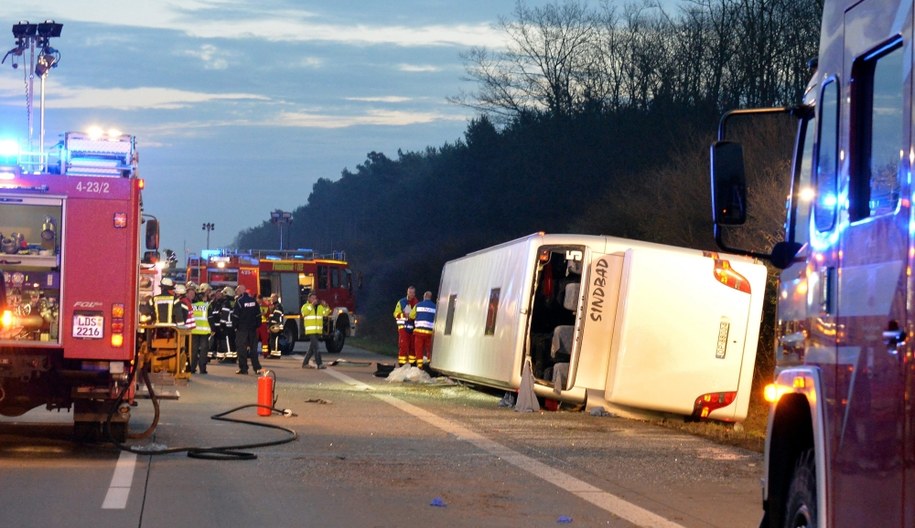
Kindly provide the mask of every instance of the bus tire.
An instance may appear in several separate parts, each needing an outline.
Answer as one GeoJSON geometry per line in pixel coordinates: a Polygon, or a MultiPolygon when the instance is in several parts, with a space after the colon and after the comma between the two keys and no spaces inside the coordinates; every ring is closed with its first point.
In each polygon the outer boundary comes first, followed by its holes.
{"type": "Polygon", "coordinates": [[[787,528],[812,528],[817,526],[817,494],[816,471],[813,448],[802,451],[798,458],[792,474],[791,482],[786,499],[786,514],[783,526],[787,528]]]}

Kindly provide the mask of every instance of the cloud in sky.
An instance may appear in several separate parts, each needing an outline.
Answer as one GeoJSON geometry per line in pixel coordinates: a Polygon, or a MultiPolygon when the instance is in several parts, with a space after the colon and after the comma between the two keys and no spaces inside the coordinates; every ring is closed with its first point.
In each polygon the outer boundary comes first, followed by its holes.
{"type": "MultiPolygon", "coordinates": [[[[60,67],[52,71],[47,90],[48,141],[55,141],[58,133],[81,129],[88,123],[112,126],[137,135],[143,177],[147,179],[143,206],[163,221],[163,247],[199,251],[206,243],[200,222],[216,222],[211,238],[213,247],[227,247],[238,232],[260,224],[277,207],[289,210],[305,204],[317,178],[338,179],[342,168],[358,166],[372,150],[390,155],[440,145],[460,139],[473,112],[445,101],[466,88],[460,53],[472,46],[502,47],[505,39],[495,26],[500,16],[511,16],[514,2],[485,0],[390,0],[383,2],[308,0],[165,0],[141,1],[78,0],[20,0],[0,3],[0,24],[51,19],[64,24],[63,33],[53,44],[63,53],[60,67]]],[[[7,64],[0,66],[0,133],[25,128],[23,69],[11,70],[7,64]]],[[[528,6],[543,5],[556,0],[524,0],[528,6]]]]}
{"type": "Polygon", "coordinates": [[[423,73],[438,72],[443,71],[441,67],[433,65],[402,64],[398,64],[397,67],[398,70],[403,72],[418,73],[423,73]]]}
{"type": "MultiPolygon", "coordinates": [[[[402,46],[501,46],[504,42],[503,36],[493,28],[490,22],[476,22],[411,24],[371,22],[372,13],[376,6],[365,6],[368,21],[357,21],[351,14],[344,20],[336,20],[327,14],[334,9],[327,3],[314,10],[289,7],[266,9],[263,3],[253,3],[242,0],[190,1],[158,0],[154,2],[110,2],[99,0],[69,0],[54,7],[55,18],[63,20],[181,32],[192,37],[214,39],[261,39],[269,41],[299,42],[318,41],[356,45],[392,44],[402,46]]],[[[0,15],[22,11],[23,4],[36,3],[26,1],[0,8],[0,15]]],[[[396,7],[385,4],[386,10],[396,12],[396,7]]],[[[272,2],[284,6],[288,2],[272,2]]]]}
{"type": "Polygon", "coordinates": [[[409,97],[397,96],[380,96],[376,97],[346,97],[345,99],[350,101],[371,102],[400,103],[409,101],[412,99],[409,97]]]}
{"type": "Polygon", "coordinates": [[[184,53],[188,56],[199,59],[205,69],[220,70],[226,70],[229,66],[229,60],[219,48],[211,44],[202,44],[199,48],[192,50],[186,50],[184,53]]]}
{"type": "Polygon", "coordinates": [[[369,109],[357,114],[333,114],[302,112],[289,112],[281,114],[276,124],[282,126],[322,128],[341,128],[365,125],[382,126],[400,126],[429,123],[437,121],[452,121],[463,122],[467,120],[467,115],[430,112],[405,111],[381,109],[369,109]]]}

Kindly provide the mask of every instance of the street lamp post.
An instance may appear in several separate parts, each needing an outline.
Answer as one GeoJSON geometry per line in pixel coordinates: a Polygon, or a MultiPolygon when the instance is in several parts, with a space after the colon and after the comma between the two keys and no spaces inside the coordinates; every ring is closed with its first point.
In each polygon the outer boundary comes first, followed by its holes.
{"type": "Polygon", "coordinates": [[[270,221],[278,226],[279,234],[279,249],[284,250],[284,231],[285,227],[291,224],[293,220],[291,212],[283,211],[278,209],[270,212],[270,221]]]}
{"type": "Polygon", "coordinates": [[[215,229],[215,224],[213,223],[203,223],[202,226],[202,230],[205,230],[207,233],[206,245],[206,249],[209,250],[210,248],[210,232],[215,229]]]}

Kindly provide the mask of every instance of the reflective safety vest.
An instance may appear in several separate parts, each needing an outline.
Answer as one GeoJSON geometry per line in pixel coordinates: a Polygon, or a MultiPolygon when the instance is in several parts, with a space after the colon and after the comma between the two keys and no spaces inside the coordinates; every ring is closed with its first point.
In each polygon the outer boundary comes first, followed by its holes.
{"type": "Polygon", "coordinates": [[[405,297],[397,302],[393,314],[397,324],[398,330],[405,330],[409,332],[413,332],[414,325],[413,320],[409,317],[413,307],[419,302],[415,297],[411,302],[405,297]]]}
{"type": "Polygon", "coordinates": [[[197,301],[192,304],[193,310],[193,318],[196,325],[191,334],[200,335],[207,335],[211,333],[210,324],[207,318],[207,314],[210,303],[205,301],[197,301]]]}
{"type": "Polygon", "coordinates": [[[176,299],[171,295],[161,294],[153,297],[154,319],[154,324],[157,326],[175,326],[175,310],[174,310],[176,299]]]}
{"type": "Polygon", "coordinates": [[[432,334],[433,330],[436,311],[436,305],[434,301],[430,300],[424,300],[415,305],[411,312],[411,317],[415,322],[415,326],[414,333],[432,334]]]}
{"type": "Polygon", "coordinates": [[[305,331],[305,335],[319,335],[323,333],[323,318],[330,313],[330,309],[322,304],[314,305],[307,303],[302,306],[301,313],[305,331]]]}

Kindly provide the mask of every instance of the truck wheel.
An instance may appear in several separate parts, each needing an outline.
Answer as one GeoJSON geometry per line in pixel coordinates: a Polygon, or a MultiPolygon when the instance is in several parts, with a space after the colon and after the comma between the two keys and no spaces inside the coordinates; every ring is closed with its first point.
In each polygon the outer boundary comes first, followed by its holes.
{"type": "Polygon", "coordinates": [[[816,472],[813,449],[808,449],[800,454],[794,469],[787,497],[786,517],[783,526],[787,528],[811,528],[817,526],[817,501],[816,472]]]}
{"type": "Polygon", "coordinates": [[[332,334],[325,339],[325,346],[328,353],[338,353],[342,351],[344,345],[346,334],[342,328],[338,327],[334,329],[332,334]]]}
{"type": "Polygon", "coordinates": [[[286,342],[285,350],[288,350],[290,354],[294,349],[295,344],[297,340],[298,328],[294,323],[284,326],[283,334],[285,338],[286,342]]]}

